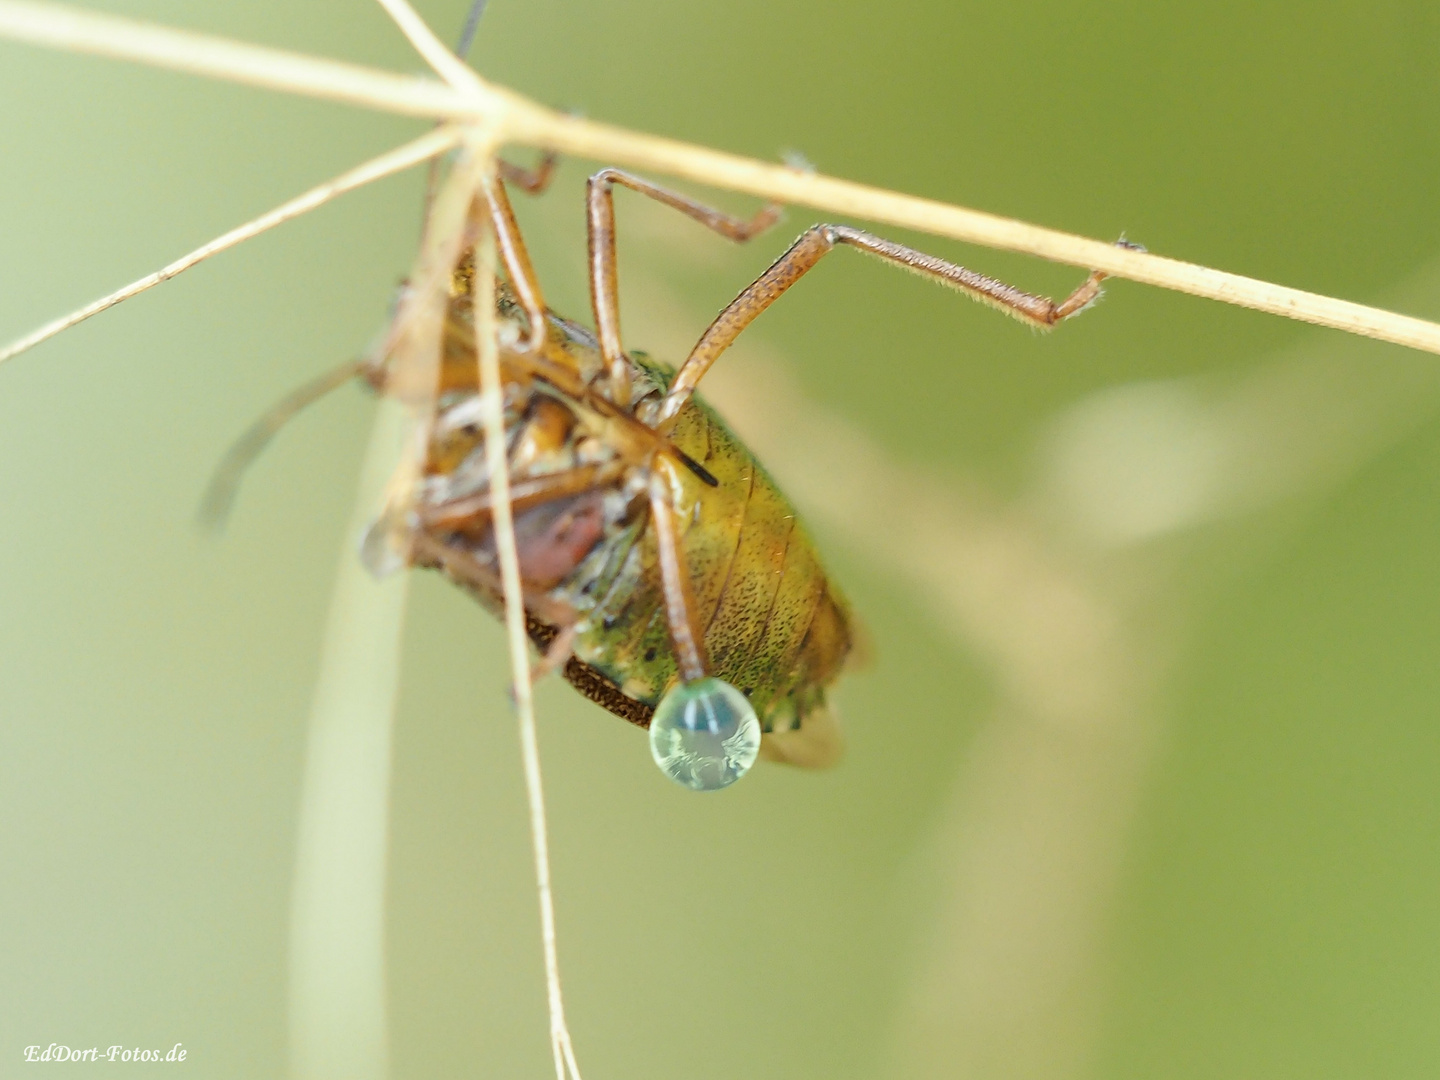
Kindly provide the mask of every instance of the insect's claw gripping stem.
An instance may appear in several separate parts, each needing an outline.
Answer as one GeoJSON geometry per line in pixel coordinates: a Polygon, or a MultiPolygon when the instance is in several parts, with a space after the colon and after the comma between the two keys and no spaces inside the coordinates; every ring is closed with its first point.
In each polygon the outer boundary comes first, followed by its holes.
{"type": "MultiPolygon", "coordinates": [[[[1047,329],[1091,306],[1100,298],[1103,292],[1102,283],[1108,276],[1104,271],[1092,271],[1083,283],[1059,304],[1055,304],[1044,298],[1033,298],[1050,305],[1049,310],[1040,309],[1047,329]]],[[[1115,245],[1130,250],[1145,251],[1141,245],[1130,242],[1122,236],[1115,245]]]]}

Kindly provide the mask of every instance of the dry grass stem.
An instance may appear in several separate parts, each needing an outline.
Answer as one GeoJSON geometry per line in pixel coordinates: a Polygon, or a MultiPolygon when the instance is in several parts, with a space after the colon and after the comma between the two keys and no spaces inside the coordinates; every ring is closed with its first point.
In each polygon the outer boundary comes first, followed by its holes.
{"type": "Polygon", "coordinates": [[[356,65],[267,48],[60,5],[19,0],[0,0],[0,37],[70,51],[130,60],[156,67],[418,117],[477,119],[474,100],[450,87],[426,78],[389,73],[356,65]]]}
{"type": "Polygon", "coordinates": [[[124,301],[172,278],[214,255],[235,246],[287,221],[300,216],[349,191],[443,154],[458,144],[461,138],[461,129],[447,125],[361,165],[226,233],[162,268],[63,317],[54,320],[0,350],[0,364],[67,329],[124,301]]]}
{"type": "Polygon", "coordinates": [[[494,299],[496,264],[495,235],[487,228],[476,248],[474,297],[475,335],[478,344],[482,418],[487,465],[491,481],[493,524],[504,595],[505,619],[512,673],[513,697],[517,714],[530,817],[534,863],[540,909],[552,1048],[558,1080],[581,1080],[564,1014],[559,968],[546,816],[535,717],[524,604],[510,496],[501,374],[498,353],[494,299]]]}
{"type": "Polygon", "coordinates": [[[415,49],[445,82],[462,91],[480,89],[483,85],[477,75],[440,40],[406,0],[377,0],[415,49]]]}
{"type": "Polygon", "coordinates": [[[1124,278],[1440,354],[1440,324],[1146,253],[960,207],[776,165],[560,114],[474,76],[463,86],[404,76],[41,3],[0,0],[0,36],[75,51],[88,52],[408,115],[469,120],[492,129],[499,140],[662,173],[836,215],[866,219],[975,244],[1032,255],[1124,278]]]}

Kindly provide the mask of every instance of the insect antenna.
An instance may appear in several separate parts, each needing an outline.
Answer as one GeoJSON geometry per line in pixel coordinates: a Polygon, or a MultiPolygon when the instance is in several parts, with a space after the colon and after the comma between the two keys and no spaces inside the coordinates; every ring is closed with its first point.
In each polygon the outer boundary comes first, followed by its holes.
{"type": "Polygon", "coordinates": [[[232,444],[216,467],[203,496],[197,514],[197,522],[204,528],[215,531],[222,530],[232,509],[244,474],[263,452],[280,429],[308,406],[359,376],[368,367],[364,361],[352,361],[338,366],[286,395],[263,414],[232,444]]]}
{"type": "MultiPolygon", "coordinates": [[[[474,0],[469,9],[454,51],[456,56],[463,61],[467,58],[477,36],[480,21],[486,9],[488,0],[474,0]]],[[[425,191],[422,203],[422,224],[429,220],[430,209],[434,199],[440,176],[441,163],[439,157],[431,160],[427,171],[425,191]]]]}
{"type": "Polygon", "coordinates": [[[480,20],[486,9],[488,0],[474,0],[469,10],[455,49],[456,55],[462,59],[466,59],[477,34],[480,20]]]}

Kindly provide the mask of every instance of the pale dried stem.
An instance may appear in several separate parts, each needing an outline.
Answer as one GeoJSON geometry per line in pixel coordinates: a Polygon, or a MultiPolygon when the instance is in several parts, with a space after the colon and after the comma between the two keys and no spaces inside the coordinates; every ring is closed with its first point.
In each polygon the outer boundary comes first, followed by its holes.
{"type": "Polygon", "coordinates": [[[371,160],[224,234],[161,269],[38,329],[0,350],[0,364],[69,328],[170,279],[214,255],[235,246],[287,221],[302,215],[349,191],[447,152],[459,143],[462,130],[452,125],[440,128],[412,142],[371,160]]]}
{"type": "Polygon", "coordinates": [[[58,5],[17,0],[0,0],[0,37],[71,51],[136,61],[152,66],[404,114],[424,117],[476,119],[477,109],[473,99],[429,78],[393,74],[346,63],[307,56],[58,5]]]}
{"type": "Polygon", "coordinates": [[[450,85],[459,89],[472,89],[481,86],[478,76],[453,53],[434,33],[406,0],[377,0],[405,36],[435,72],[450,85]]]}
{"type": "Polygon", "coordinates": [[[500,140],[662,173],[836,215],[862,218],[985,246],[1022,253],[1440,354],[1440,325],[1370,307],[1128,249],[936,201],[909,196],[562,115],[476,77],[468,89],[408,77],[40,3],[0,0],[0,36],[54,47],[100,54],[403,114],[475,121],[493,127],[500,140]]]}
{"type": "Polygon", "coordinates": [[[473,132],[466,130],[467,153],[461,155],[429,207],[421,248],[387,335],[378,352],[389,358],[389,388],[409,404],[413,419],[406,453],[402,456],[387,490],[387,519],[407,528],[436,416],[435,399],[451,274],[461,255],[470,208],[487,163],[474,153],[473,132]]]}
{"type": "Polygon", "coordinates": [[[510,497],[502,392],[494,301],[496,258],[494,233],[487,228],[476,247],[473,302],[476,340],[478,344],[480,395],[486,459],[491,482],[493,525],[501,574],[513,689],[525,774],[544,953],[551,1040],[557,1079],[581,1080],[565,1018],[559,969],[545,806],[535,719],[524,603],[510,497]]]}

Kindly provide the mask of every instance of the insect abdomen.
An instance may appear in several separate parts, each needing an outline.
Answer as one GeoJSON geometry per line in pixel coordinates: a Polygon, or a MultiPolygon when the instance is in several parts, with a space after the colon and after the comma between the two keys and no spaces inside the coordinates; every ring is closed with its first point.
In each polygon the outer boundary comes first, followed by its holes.
{"type": "MultiPolygon", "coordinates": [[[[701,464],[719,483],[713,488],[689,476],[676,510],[697,613],[713,672],[749,696],[765,729],[787,730],[823,702],[824,687],[839,674],[851,644],[845,605],[827,581],[811,541],[787,499],[746,448],[709,408],[698,402],[686,407],[670,436],[677,446],[701,464]]],[[[595,605],[576,643],[576,656],[616,684],[627,698],[652,706],[677,676],[665,618],[656,544],[647,522],[644,528],[617,539],[622,550],[597,551],[571,586],[572,595],[587,588],[595,605]]]]}

